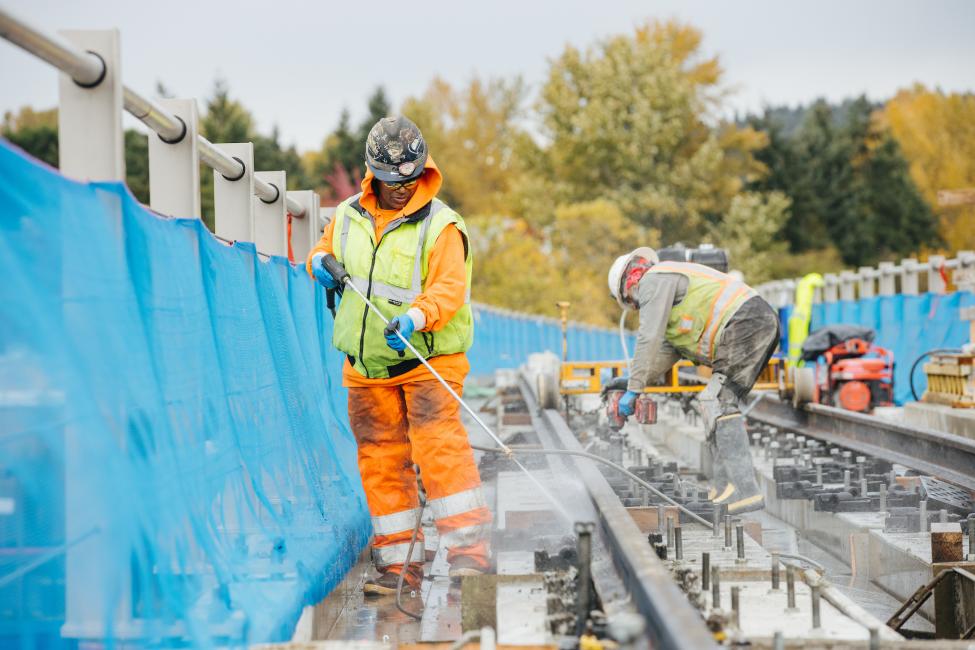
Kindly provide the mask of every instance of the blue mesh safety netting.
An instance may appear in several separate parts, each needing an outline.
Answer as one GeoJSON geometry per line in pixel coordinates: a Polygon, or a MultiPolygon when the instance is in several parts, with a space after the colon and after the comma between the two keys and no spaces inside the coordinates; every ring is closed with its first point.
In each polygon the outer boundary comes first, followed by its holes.
{"type": "MultiPolygon", "coordinates": [[[[832,324],[844,323],[861,325],[873,328],[877,333],[874,343],[892,351],[895,360],[894,373],[894,391],[895,403],[900,404],[913,400],[910,387],[910,371],[913,364],[924,353],[935,348],[959,348],[969,340],[968,322],[960,319],[959,308],[975,304],[975,296],[970,292],[955,292],[947,294],[898,295],[863,298],[856,301],[843,301],[815,304],[812,309],[810,331],[832,324]]],[[[919,398],[926,387],[926,378],[920,366],[914,373],[914,384],[919,398]]],[[[786,324],[791,311],[790,307],[779,310],[782,324],[786,324]]],[[[789,347],[784,339],[783,350],[789,347]]]]}
{"type": "MultiPolygon", "coordinates": [[[[468,354],[474,376],[491,376],[497,369],[517,367],[524,363],[530,354],[547,351],[553,352],[561,358],[562,344],[561,322],[556,319],[514,312],[477,303],[474,307],[475,327],[474,343],[468,354]]],[[[618,331],[569,321],[567,330],[568,361],[610,360],[623,359],[623,354],[618,331]]],[[[631,333],[626,333],[628,350],[632,355],[636,337],[631,333]]]]}
{"type": "Polygon", "coordinates": [[[163,219],[140,206],[120,183],[75,183],[31,161],[0,141],[0,647],[33,648],[72,646],[76,639],[109,639],[141,646],[232,645],[289,638],[302,606],[318,601],[347,572],[367,542],[371,531],[339,379],[342,356],[330,347],[331,323],[322,295],[300,270],[280,258],[261,260],[251,244],[227,246],[213,238],[198,219],[163,219]]]}
{"type": "MultiPolygon", "coordinates": [[[[347,420],[345,390],[340,386],[342,355],[330,346],[332,320],[319,287],[281,257],[262,260],[251,244],[223,245],[197,219],[160,218],[137,203],[120,183],[75,183],[32,161],[0,140],[0,648],[61,648],[89,639],[163,647],[235,645],[288,638],[303,606],[321,599],[353,565],[371,532],[347,420]]],[[[498,368],[520,366],[531,352],[562,351],[559,321],[475,305],[476,341],[470,353],[473,376],[489,376],[498,368]]],[[[622,358],[616,331],[572,323],[569,328],[569,357],[574,360],[622,358]]]]}

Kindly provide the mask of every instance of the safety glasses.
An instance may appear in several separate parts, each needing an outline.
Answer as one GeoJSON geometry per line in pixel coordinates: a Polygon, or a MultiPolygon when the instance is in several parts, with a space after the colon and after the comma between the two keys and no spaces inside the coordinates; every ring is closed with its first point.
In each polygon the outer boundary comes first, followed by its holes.
{"type": "Polygon", "coordinates": [[[388,182],[382,181],[382,185],[388,189],[393,190],[401,188],[408,189],[412,189],[416,186],[419,181],[419,178],[411,180],[399,182],[388,182]]]}

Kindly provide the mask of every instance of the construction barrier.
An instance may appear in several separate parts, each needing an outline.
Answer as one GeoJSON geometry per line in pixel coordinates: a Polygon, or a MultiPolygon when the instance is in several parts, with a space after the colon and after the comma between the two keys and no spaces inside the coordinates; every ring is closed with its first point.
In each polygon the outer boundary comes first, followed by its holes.
{"type": "MultiPolygon", "coordinates": [[[[561,322],[556,319],[509,311],[481,304],[474,304],[475,328],[474,344],[468,354],[470,360],[472,377],[491,377],[497,369],[517,367],[524,363],[530,354],[548,351],[561,357],[562,343],[561,322]]],[[[579,323],[569,322],[567,330],[568,360],[575,361],[611,360],[624,358],[618,331],[579,323]]],[[[635,342],[633,333],[627,333],[627,346],[632,355],[635,342]]]]}
{"type": "MultiPolygon", "coordinates": [[[[910,385],[911,366],[925,352],[939,348],[959,348],[969,340],[969,323],[961,318],[960,309],[975,304],[975,296],[968,290],[944,294],[930,293],[915,295],[888,295],[813,304],[810,331],[829,325],[842,323],[862,325],[873,328],[877,333],[874,343],[892,351],[894,355],[894,402],[899,405],[913,400],[910,385]]],[[[914,372],[915,389],[920,398],[926,387],[926,378],[921,368],[923,361],[914,372]]],[[[784,334],[792,306],[779,308],[784,334]]],[[[788,342],[784,340],[782,349],[787,349],[788,342]]]]}
{"type": "MultiPolygon", "coordinates": [[[[212,236],[198,219],[167,219],[142,207],[121,183],[75,183],[0,141],[0,578],[0,648],[74,647],[80,642],[108,640],[166,647],[232,645],[287,639],[303,607],[324,597],[355,562],[371,534],[341,382],[342,355],[331,346],[332,321],[321,288],[283,258],[260,256],[252,243],[227,245],[212,236]]],[[[533,352],[562,350],[561,322],[477,305],[471,376],[488,376],[497,368],[518,366],[533,352]]],[[[570,359],[621,358],[616,331],[569,323],[570,359]]]]}
{"type": "Polygon", "coordinates": [[[325,308],[323,295],[302,270],[280,258],[262,259],[251,244],[225,245],[211,235],[199,219],[165,219],[144,209],[121,183],[77,183],[31,161],[0,140],[0,648],[72,647],[83,640],[129,642],[134,646],[236,646],[289,638],[303,606],[321,600],[356,561],[371,532],[340,380],[343,357],[330,346],[332,320],[325,308]]]}

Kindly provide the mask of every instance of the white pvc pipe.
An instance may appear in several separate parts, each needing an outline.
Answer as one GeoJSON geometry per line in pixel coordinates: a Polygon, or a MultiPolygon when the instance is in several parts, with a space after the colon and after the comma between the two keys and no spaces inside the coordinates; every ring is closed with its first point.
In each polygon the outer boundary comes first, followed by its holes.
{"type": "MultiPolygon", "coordinates": [[[[103,73],[103,61],[93,53],[82,51],[59,37],[41,32],[13,15],[6,9],[0,6],[0,36],[57,68],[82,85],[93,84],[99,81],[103,73]]],[[[154,102],[125,86],[123,92],[125,109],[156,133],[168,140],[179,138],[184,128],[177,118],[154,102]]],[[[210,167],[228,178],[238,177],[243,171],[241,164],[214,145],[202,136],[198,136],[198,149],[201,160],[210,167]]],[[[254,178],[254,193],[264,200],[271,201],[278,195],[274,187],[262,180],[254,178]]],[[[285,195],[287,210],[295,217],[304,217],[305,210],[301,204],[285,195]]],[[[286,188],[278,188],[281,193],[285,193],[286,188]]]]}

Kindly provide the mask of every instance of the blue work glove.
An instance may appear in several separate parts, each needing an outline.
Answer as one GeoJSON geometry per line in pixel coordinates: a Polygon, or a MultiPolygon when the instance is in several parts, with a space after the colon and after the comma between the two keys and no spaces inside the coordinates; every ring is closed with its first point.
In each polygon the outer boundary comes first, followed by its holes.
{"type": "Polygon", "coordinates": [[[620,399],[618,409],[621,416],[628,417],[634,414],[635,407],[635,401],[639,394],[639,393],[628,390],[620,399]]]}
{"type": "Polygon", "coordinates": [[[338,285],[337,281],[325,267],[323,263],[324,255],[316,255],[312,260],[311,268],[314,278],[323,286],[327,289],[335,289],[338,285]]]}
{"type": "Polygon", "coordinates": [[[405,345],[396,332],[397,329],[405,339],[409,340],[415,329],[415,324],[412,318],[408,315],[401,315],[393,318],[386,330],[385,336],[388,347],[396,351],[401,351],[405,350],[405,345]]]}

